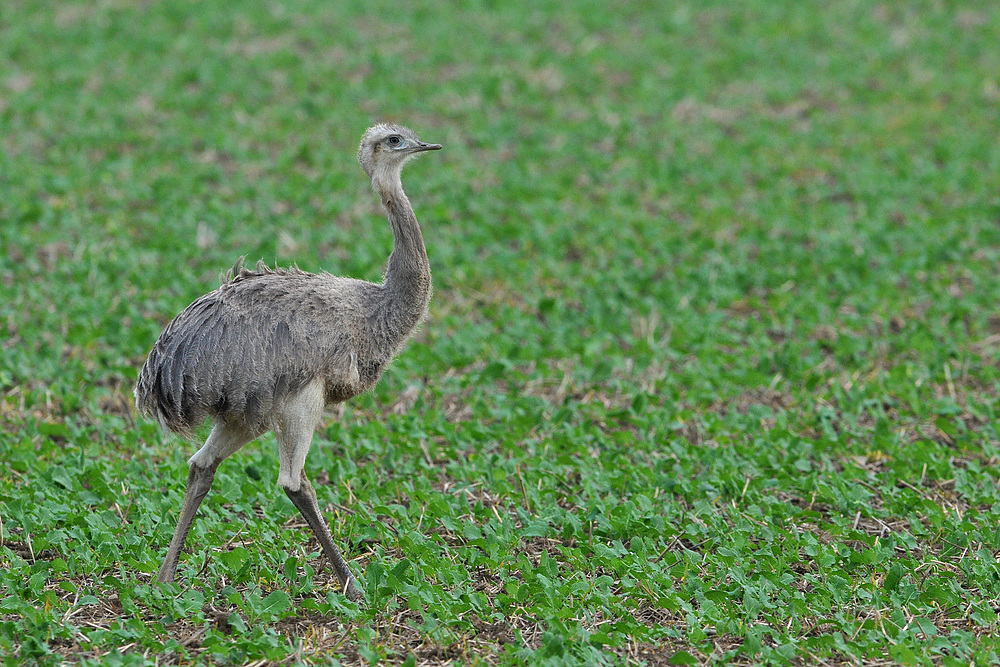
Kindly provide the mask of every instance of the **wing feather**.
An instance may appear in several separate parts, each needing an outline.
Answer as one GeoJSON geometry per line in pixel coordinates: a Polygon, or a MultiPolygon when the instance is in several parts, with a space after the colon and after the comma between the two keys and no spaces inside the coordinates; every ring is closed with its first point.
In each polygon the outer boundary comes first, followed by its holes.
{"type": "Polygon", "coordinates": [[[251,272],[237,265],[230,282],[193,302],[167,326],[153,348],[136,385],[136,404],[141,413],[155,418],[168,429],[187,433],[208,417],[241,419],[254,428],[264,427],[276,403],[322,375],[330,400],[342,400],[359,392],[357,344],[364,318],[360,316],[361,290],[374,286],[364,282],[305,273],[295,269],[276,271],[264,269],[251,272]]]}

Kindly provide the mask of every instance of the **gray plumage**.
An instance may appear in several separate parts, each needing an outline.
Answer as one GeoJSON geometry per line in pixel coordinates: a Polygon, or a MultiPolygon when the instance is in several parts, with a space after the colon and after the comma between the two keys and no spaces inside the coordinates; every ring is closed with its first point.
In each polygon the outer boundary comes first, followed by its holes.
{"type": "Polygon", "coordinates": [[[239,419],[253,430],[266,429],[276,400],[296,392],[317,376],[324,379],[327,403],[340,402],[370,389],[420,320],[415,308],[405,317],[395,319],[386,307],[386,286],[324,274],[313,274],[294,269],[270,269],[259,263],[253,271],[237,265],[229,282],[192,303],[167,326],[142,369],[136,393],[138,410],[158,420],[164,428],[187,434],[208,417],[227,420],[239,419]]]}
{"type": "Polygon", "coordinates": [[[355,599],[361,593],[330,537],[302,468],[312,434],[324,405],[343,401],[371,389],[424,317],[431,292],[430,270],[419,225],[400,182],[401,166],[418,152],[439,149],[440,145],[422,143],[410,129],[382,124],[369,128],[362,138],[358,156],[386,210],[395,242],[382,284],[291,269],[270,269],[260,263],[251,271],[239,261],[223,286],[199,298],[171,321],[158,339],[140,373],[135,391],[137,410],[171,430],[187,434],[209,417],[216,423],[207,443],[190,459],[191,469],[181,517],[158,580],[171,582],[192,518],[222,460],[262,433],[274,429],[279,442],[279,483],[307,519],[337,570],[346,593],[355,599]]]}

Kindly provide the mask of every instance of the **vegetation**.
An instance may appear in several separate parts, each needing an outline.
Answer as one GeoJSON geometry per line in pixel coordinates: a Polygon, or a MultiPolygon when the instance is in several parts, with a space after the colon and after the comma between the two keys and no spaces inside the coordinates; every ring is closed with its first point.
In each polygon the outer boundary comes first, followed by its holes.
{"type": "Polygon", "coordinates": [[[152,664],[693,664],[993,664],[998,656],[1000,260],[1000,9],[994,2],[634,2],[455,3],[321,0],[162,2],[8,0],[0,10],[0,655],[9,663],[152,664]],[[377,280],[392,237],[353,153],[363,129],[376,120],[403,122],[446,150],[407,169],[406,185],[424,229],[436,285],[428,321],[374,392],[338,410],[316,438],[307,467],[334,531],[367,594],[364,606],[346,602],[298,514],[277,486],[273,436],[260,439],[222,465],[189,539],[175,585],[152,585],[180,506],[189,455],[198,447],[135,417],[131,393],[138,369],[162,327],[240,257],[377,280]]]}

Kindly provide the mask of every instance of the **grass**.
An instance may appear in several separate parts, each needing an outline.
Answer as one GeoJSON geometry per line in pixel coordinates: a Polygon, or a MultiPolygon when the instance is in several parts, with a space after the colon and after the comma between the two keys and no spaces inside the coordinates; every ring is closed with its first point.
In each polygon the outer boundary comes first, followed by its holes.
{"type": "Polygon", "coordinates": [[[534,4],[395,2],[46,2],[14,0],[0,8],[0,651],[7,663],[150,664],[719,664],[992,664],[998,659],[1000,273],[999,12],[994,3],[750,2],[605,3],[547,0],[534,4]],[[367,593],[363,607],[346,602],[297,513],[277,487],[273,437],[265,437],[224,463],[197,520],[173,586],[151,585],[177,517],[189,456],[196,446],[135,417],[131,393],[138,368],[162,327],[240,257],[377,280],[392,238],[353,154],[363,128],[382,119],[404,122],[446,149],[409,167],[404,181],[424,228],[436,284],[428,322],[373,392],[339,409],[316,438],[307,466],[333,530],[367,593]]]}

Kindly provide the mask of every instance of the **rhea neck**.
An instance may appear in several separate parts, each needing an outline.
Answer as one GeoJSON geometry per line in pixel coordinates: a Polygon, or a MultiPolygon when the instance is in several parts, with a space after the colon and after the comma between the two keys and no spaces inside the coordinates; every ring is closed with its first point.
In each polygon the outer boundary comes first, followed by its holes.
{"type": "Polygon", "coordinates": [[[401,180],[402,161],[385,167],[377,166],[371,175],[372,184],[386,210],[394,238],[394,248],[388,260],[383,284],[386,289],[392,310],[403,319],[398,323],[409,330],[422,318],[430,297],[431,279],[429,263],[420,228],[412,207],[402,187],[401,180]]]}

